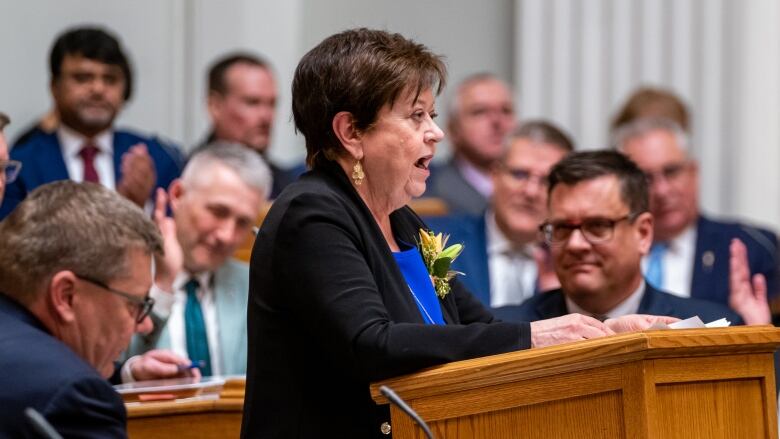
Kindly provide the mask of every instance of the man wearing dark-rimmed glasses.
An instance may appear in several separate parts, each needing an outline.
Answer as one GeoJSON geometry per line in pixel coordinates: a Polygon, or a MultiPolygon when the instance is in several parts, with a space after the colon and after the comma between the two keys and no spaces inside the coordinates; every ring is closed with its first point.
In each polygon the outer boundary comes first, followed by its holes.
{"type": "Polygon", "coordinates": [[[21,167],[21,163],[17,161],[9,160],[9,156],[7,140],[3,131],[6,125],[10,123],[9,117],[0,111],[0,205],[2,202],[6,184],[12,183],[16,178],[21,167]]]}
{"type": "Polygon", "coordinates": [[[732,321],[741,322],[738,316],[722,305],[698,300],[680,298],[658,290],[646,283],[641,270],[641,259],[648,251],[653,239],[653,217],[648,208],[647,180],[637,166],[622,154],[612,151],[593,151],[572,154],[557,164],[550,172],[548,194],[548,218],[539,228],[550,247],[561,289],[535,296],[519,306],[502,308],[496,311],[498,317],[508,320],[539,320],[574,313],[588,315],[603,320],[639,314],[635,319],[647,321],[657,315],[685,318],[698,315],[706,321],[728,316],[732,321]]]}
{"type": "Polygon", "coordinates": [[[135,205],[115,192],[96,184],[61,181],[42,186],[31,193],[0,225],[0,353],[0,389],[0,437],[32,437],[34,431],[24,420],[24,408],[31,407],[40,412],[63,437],[126,437],[126,413],[122,400],[106,380],[115,370],[115,361],[126,348],[133,334],[152,331],[152,322],[147,316],[153,304],[149,292],[153,279],[153,257],[162,253],[162,240],[154,223],[135,205]]]}

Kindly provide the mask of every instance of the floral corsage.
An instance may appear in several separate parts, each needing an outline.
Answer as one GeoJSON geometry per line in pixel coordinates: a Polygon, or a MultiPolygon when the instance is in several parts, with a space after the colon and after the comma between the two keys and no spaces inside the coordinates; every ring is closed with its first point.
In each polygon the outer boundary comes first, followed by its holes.
{"type": "Polygon", "coordinates": [[[420,229],[419,233],[420,239],[419,246],[423,260],[429,273],[431,279],[437,296],[443,299],[450,291],[449,281],[458,274],[464,274],[456,271],[450,270],[451,263],[459,256],[463,249],[463,244],[454,244],[445,248],[450,235],[435,234],[431,231],[420,229]]]}

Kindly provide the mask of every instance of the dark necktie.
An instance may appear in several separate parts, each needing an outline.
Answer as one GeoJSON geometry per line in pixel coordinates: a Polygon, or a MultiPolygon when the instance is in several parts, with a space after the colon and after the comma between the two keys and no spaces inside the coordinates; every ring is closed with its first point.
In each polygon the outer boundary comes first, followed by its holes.
{"type": "Polygon", "coordinates": [[[203,376],[212,376],[208,339],[202,309],[197,294],[199,287],[198,280],[192,279],[184,286],[187,293],[187,299],[185,307],[185,323],[187,350],[190,359],[204,365],[200,369],[203,376]]]}
{"type": "Polygon", "coordinates": [[[87,182],[100,183],[100,180],[94,164],[94,161],[99,149],[91,143],[87,143],[80,151],[79,154],[83,161],[84,168],[83,177],[83,181],[87,182]]]}

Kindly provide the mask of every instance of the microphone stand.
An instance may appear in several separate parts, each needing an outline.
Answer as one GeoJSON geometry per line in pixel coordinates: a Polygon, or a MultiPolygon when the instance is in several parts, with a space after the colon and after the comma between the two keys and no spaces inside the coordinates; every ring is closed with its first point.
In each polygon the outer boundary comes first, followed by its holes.
{"type": "Polygon", "coordinates": [[[415,421],[422,429],[426,435],[428,439],[434,439],[434,437],[425,421],[402,399],[390,388],[386,386],[381,386],[379,390],[381,394],[387,398],[390,402],[399,408],[415,421]]]}

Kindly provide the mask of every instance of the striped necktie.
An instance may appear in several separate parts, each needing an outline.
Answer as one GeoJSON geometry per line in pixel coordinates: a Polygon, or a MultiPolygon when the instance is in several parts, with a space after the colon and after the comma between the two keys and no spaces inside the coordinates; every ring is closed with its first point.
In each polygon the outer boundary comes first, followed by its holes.
{"type": "Polygon", "coordinates": [[[185,286],[187,297],[185,308],[185,324],[187,351],[190,359],[204,365],[200,369],[203,376],[212,376],[208,339],[202,309],[197,294],[199,288],[199,284],[197,280],[193,278],[185,286]]]}

